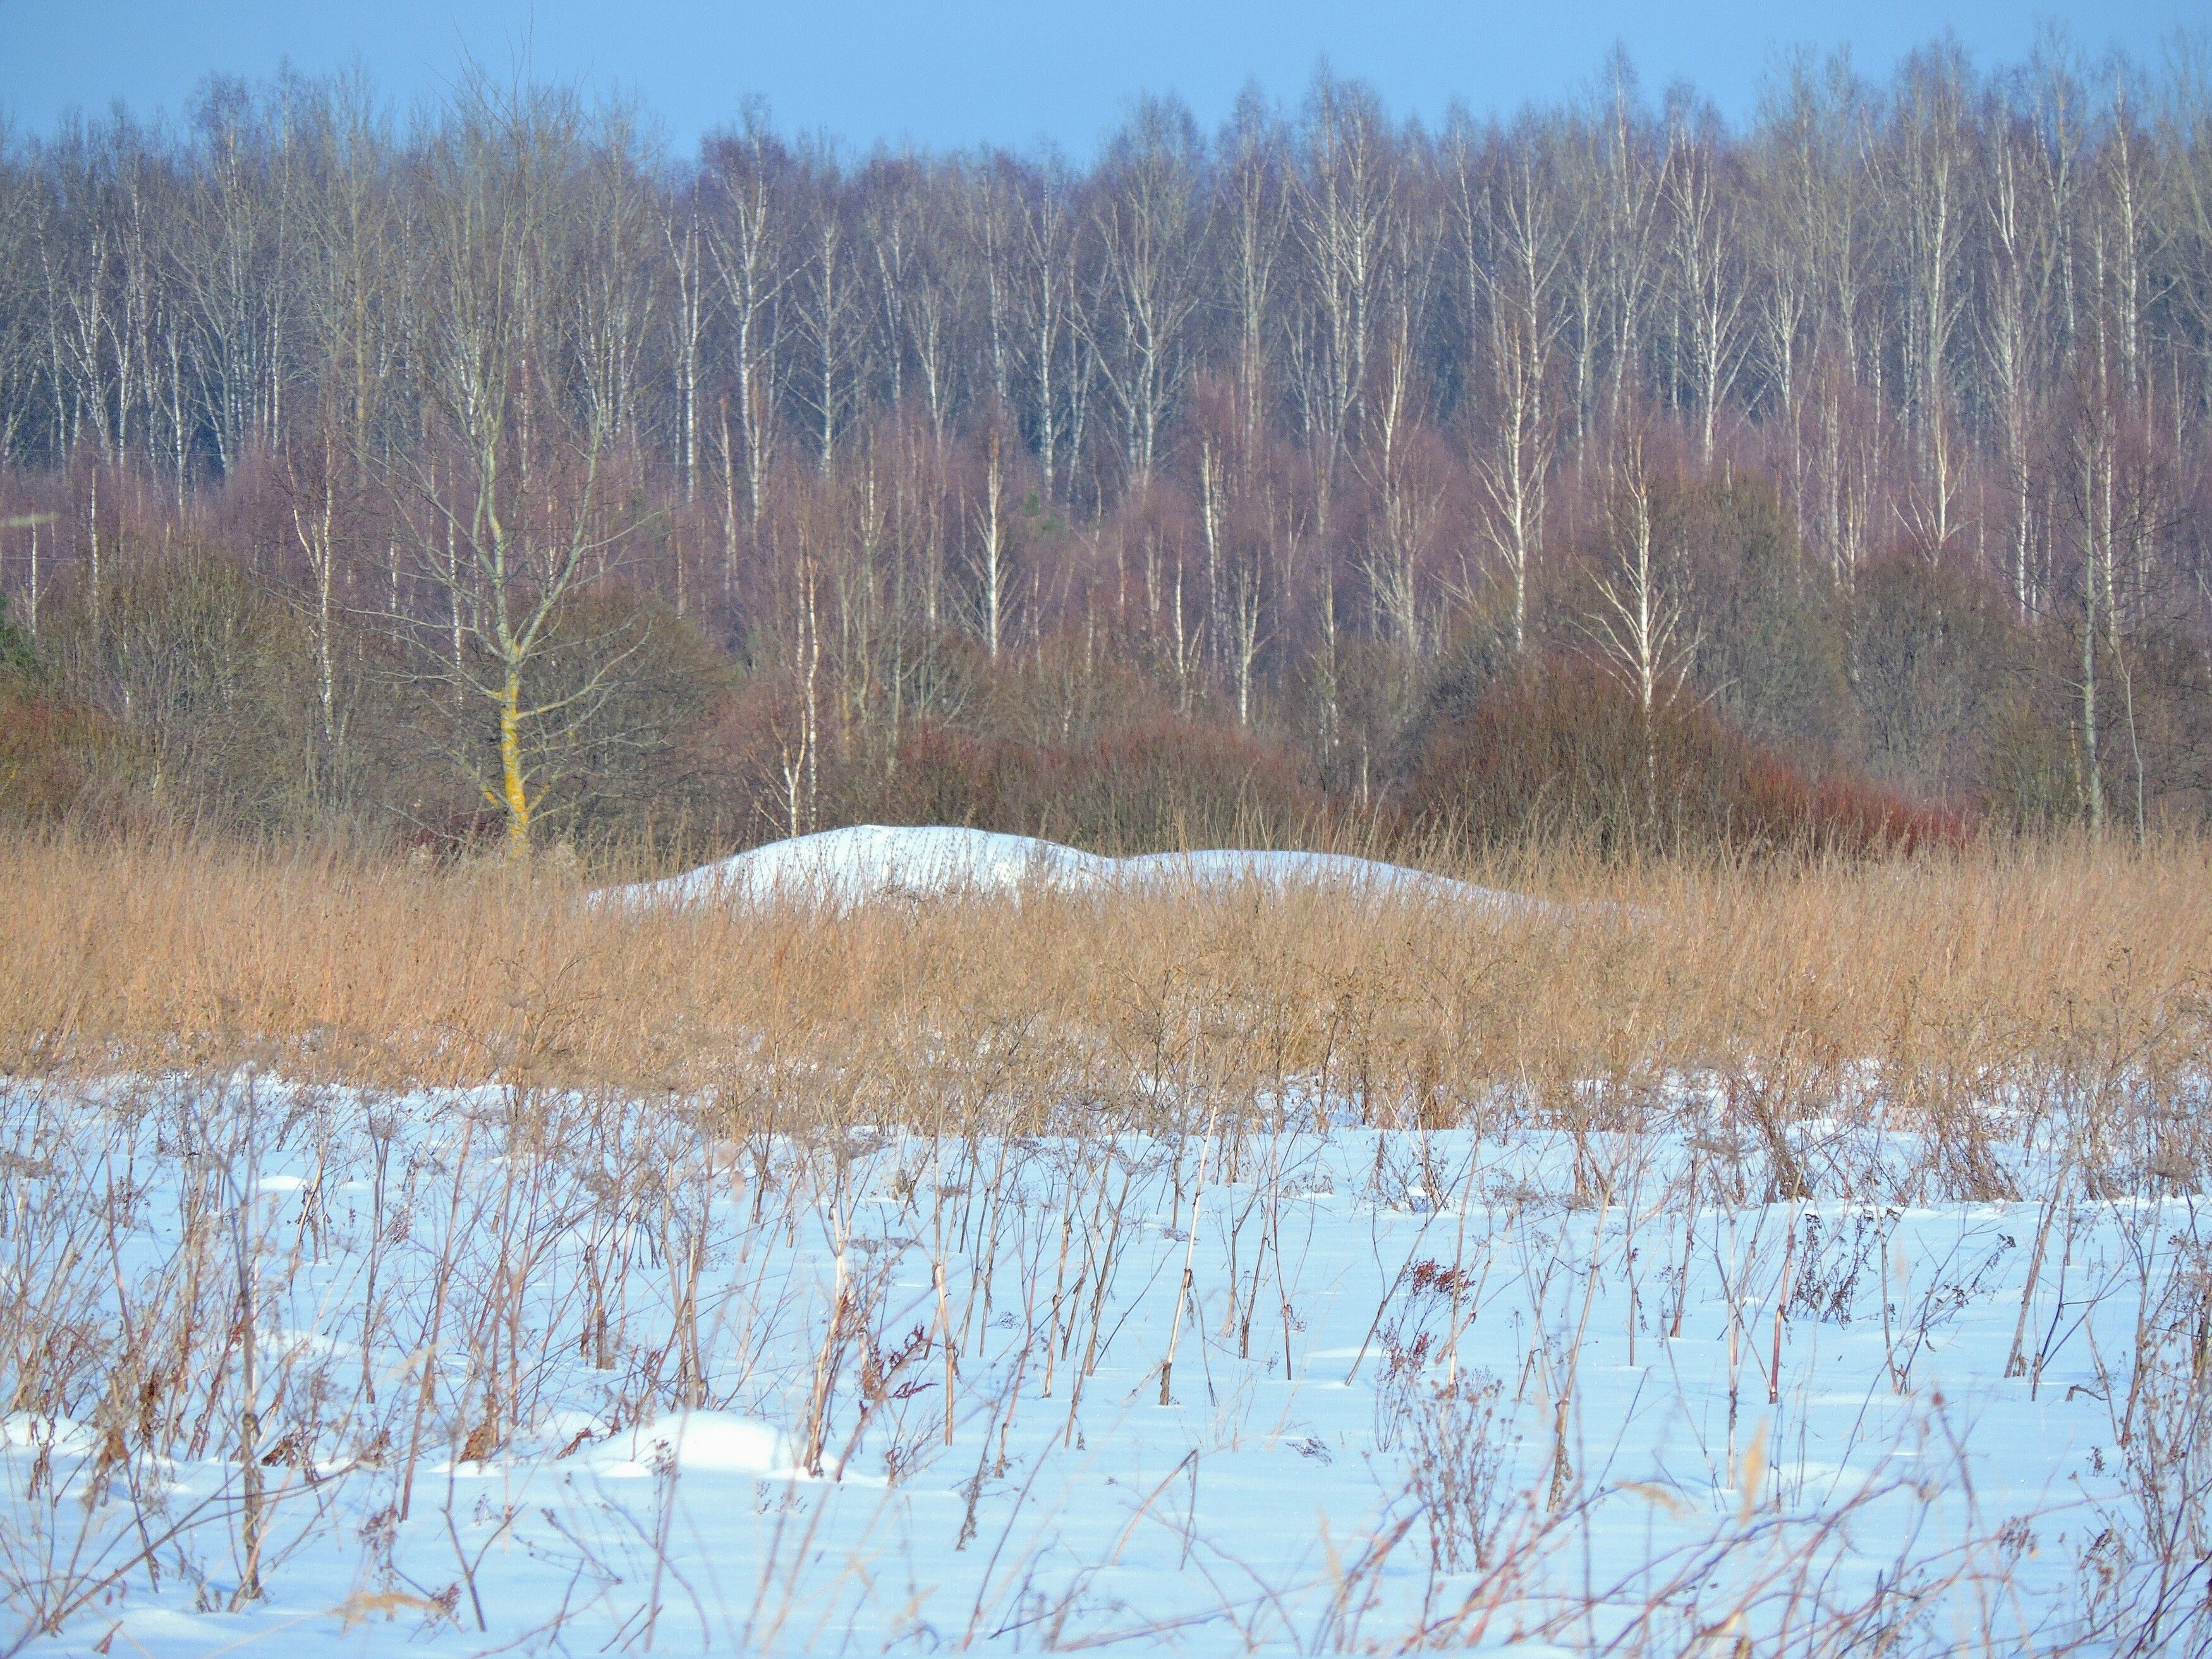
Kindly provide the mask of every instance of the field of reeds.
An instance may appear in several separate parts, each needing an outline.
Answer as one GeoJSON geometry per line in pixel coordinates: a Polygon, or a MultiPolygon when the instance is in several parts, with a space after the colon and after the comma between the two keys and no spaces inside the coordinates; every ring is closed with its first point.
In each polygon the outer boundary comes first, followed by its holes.
{"type": "Polygon", "coordinates": [[[548,860],[521,878],[501,864],[399,865],[346,852],[180,842],[127,846],[56,838],[0,848],[0,1067],[15,1075],[264,1064],[300,1079],[387,1086],[507,1081],[651,1091],[718,1087],[739,1111],[763,1057],[824,1061],[825,1100],[783,1106],[839,1115],[850,1089],[926,1088],[951,1039],[1020,1033],[1019,1057],[1000,1086],[1037,1106],[1071,1086],[1121,1095],[1172,1045],[1236,1101],[1308,1073],[1346,1079],[1379,1123],[1411,1107],[1436,1127],[1459,1121],[1500,1085],[1553,1092],[1583,1079],[1651,1085],[1671,1073],[1783,1066],[1809,1100],[1844,1072],[1875,1074],[1917,1111],[1968,1110],[1996,1085],[2118,1065],[2169,1070],[2202,1052],[2212,957],[2212,845],[2191,840],[2142,848],[2029,842],[1891,861],[1599,865],[1534,855],[1444,872],[1579,906],[1565,926],[1547,912],[1500,916],[1352,895],[1035,896],[1017,906],[951,898],[844,909],[630,909],[592,902],[582,876],[548,860]]]}
{"type": "Polygon", "coordinates": [[[164,1652],[405,1640],[432,1650],[877,1651],[951,1648],[1722,1654],[2203,1652],[2212,1643],[2212,1243],[2197,1218],[2207,1168],[2212,848],[2022,842],[1881,861],[1601,866],[1540,854],[1447,872],[1555,902],[1493,913],[1406,895],[1255,890],[647,909],[600,902],[573,869],[394,864],[340,850],[54,838],[0,849],[0,1573],[12,1645],[164,1652]]]}

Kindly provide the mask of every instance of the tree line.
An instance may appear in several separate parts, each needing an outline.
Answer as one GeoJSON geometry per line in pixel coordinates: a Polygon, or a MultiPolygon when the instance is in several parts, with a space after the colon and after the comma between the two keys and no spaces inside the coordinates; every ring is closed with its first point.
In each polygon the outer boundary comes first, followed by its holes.
{"type": "Polygon", "coordinates": [[[1506,119],[1401,119],[1369,87],[1323,72],[1290,105],[1249,91],[1211,134],[1173,100],[1142,99],[1087,161],[1040,150],[869,151],[781,132],[757,104],[678,158],[633,107],[483,75],[403,120],[360,78],[210,81],[181,125],[88,117],[0,145],[0,562],[11,735],[0,740],[0,796],[22,810],[185,808],[247,827],[357,819],[440,844],[647,834],[725,845],[863,817],[939,817],[1129,843],[1358,813],[1495,836],[1568,829],[1621,844],[1776,834],[1802,820],[1918,835],[1978,817],[2142,832],[2212,810],[2203,483],[2212,385],[2212,102],[2199,61],[2083,63],[2054,40],[2024,64],[1982,71],[1949,44],[1917,52],[1879,84],[1838,60],[1785,63],[1741,127],[1680,87],[1653,99],[1615,57],[1580,95],[1506,119]]]}

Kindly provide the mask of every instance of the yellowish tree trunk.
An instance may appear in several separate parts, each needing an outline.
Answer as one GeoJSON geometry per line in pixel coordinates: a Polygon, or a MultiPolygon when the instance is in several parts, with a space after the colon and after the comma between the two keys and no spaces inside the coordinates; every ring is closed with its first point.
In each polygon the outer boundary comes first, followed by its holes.
{"type": "Polygon", "coordinates": [[[519,860],[528,858],[530,852],[529,830],[531,810],[520,748],[520,680],[519,672],[510,665],[497,700],[503,805],[507,818],[509,858],[519,860]]]}

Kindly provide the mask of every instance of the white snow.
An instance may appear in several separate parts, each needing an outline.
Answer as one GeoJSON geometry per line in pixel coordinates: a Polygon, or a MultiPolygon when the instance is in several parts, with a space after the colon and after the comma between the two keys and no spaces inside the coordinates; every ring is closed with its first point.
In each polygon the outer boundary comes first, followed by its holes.
{"type": "MultiPolygon", "coordinates": [[[[266,1596],[231,1611],[243,1540],[230,1405],[238,1283],[220,1170],[238,1104],[198,1090],[5,1091],[7,1140],[40,1155],[0,1164],[6,1304],[64,1311],[33,1393],[82,1380],[0,1419],[1,1645],[62,1604],[53,1653],[668,1652],[917,1652],[1110,1645],[1202,1655],[1469,1647],[1538,1654],[1819,1651],[2055,1651],[2142,1591],[2198,1619],[2203,1584],[2158,1585],[2145,1493],[2177,1528],[2202,1510],[2190,1353],[2207,1237],[2196,1199],[2150,1183],[2072,1185],[2063,1113],[2024,1113],[1996,1154],[2019,1202],[1958,1192],[1940,1142],[1885,1128],[1880,1102],[1846,1103],[1799,1148],[1824,1197],[1781,1202],[1755,1144],[1725,1156],[1692,1089],[1649,1134],[1565,1136],[1504,1102],[1481,1133],[1368,1126],[1366,1105],[1295,1085],[1281,1134],[1146,1136],[1096,1123],[1013,1142],[939,1142],[894,1133],[732,1144],[696,1131],[668,1103],[535,1097],[527,1141],[507,1135],[518,1098],[495,1088],[373,1103],[400,1124],[379,1166],[364,1097],[263,1083],[264,1192],[297,1174],[299,1204],[243,1206],[264,1358],[257,1385],[264,1436],[301,1427],[296,1459],[267,1458],[266,1596]],[[136,1376],[124,1308],[180,1414],[114,1412],[100,1376],[136,1376]],[[520,1432],[465,1457],[489,1376],[520,1432]],[[189,1370],[165,1373],[177,1296],[203,1296],[189,1370]],[[2047,1257],[2024,1306],[2027,1375],[2006,1375],[2039,1226],[2057,1216],[2047,1257]],[[106,1227],[64,1224],[118,1180],[138,1196],[106,1227]],[[588,1286],[616,1287],[604,1364],[594,1355],[588,1286]],[[190,1236],[216,1250],[199,1279],[179,1273],[190,1236]],[[1695,1208],[1684,1203],[1692,1140],[1702,1146],[1695,1208]]],[[[32,1374],[28,1351],[0,1358],[7,1390],[32,1374]]]]}
{"type": "Polygon", "coordinates": [[[1206,850],[1114,859],[1035,837],[946,826],[899,827],[860,824],[774,842],[672,878],[610,890],[605,897],[625,905],[791,900],[842,905],[881,899],[1019,893],[1024,890],[1186,892],[1251,886],[1278,890],[1301,887],[1415,896],[1493,909],[1550,914],[1559,906],[1382,861],[1340,854],[1237,849],[1206,850]]]}
{"type": "MultiPolygon", "coordinates": [[[[672,1468],[684,1474],[799,1475],[787,1436],[772,1425],[739,1413],[702,1409],[684,1411],[598,1437],[574,1454],[577,1468],[603,1477],[624,1478],[643,1477],[672,1468]]],[[[587,1421],[582,1432],[588,1434],[597,1428],[587,1421]]]]}

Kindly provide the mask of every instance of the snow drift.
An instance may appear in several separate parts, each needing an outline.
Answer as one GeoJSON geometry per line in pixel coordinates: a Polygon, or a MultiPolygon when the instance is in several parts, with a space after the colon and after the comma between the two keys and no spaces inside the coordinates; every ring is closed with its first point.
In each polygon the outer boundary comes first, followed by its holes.
{"type": "Polygon", "coordinates": [[[825,831],[769,844],[671,878],[609,890],[605,896],[624,904],[798,901],[843,905],[882,899],[1054,891],[1207,891],[1247,885],[1281,890],[1302,887],[1415,896],[1513,914],[1552,915],[1564,907],[1385,862],[1339,854],[1223,849],[1111,859],[1042,839],[965,828],[861,825],[825,831]]]}

